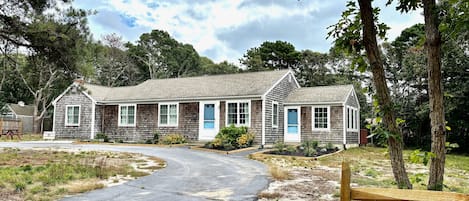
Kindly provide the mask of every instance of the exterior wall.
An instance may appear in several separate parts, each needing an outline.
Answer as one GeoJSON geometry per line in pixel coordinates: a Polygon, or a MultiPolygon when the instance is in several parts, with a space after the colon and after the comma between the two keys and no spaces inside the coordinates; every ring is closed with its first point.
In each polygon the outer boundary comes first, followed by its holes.
{"type": "Polygon", "coordinates": [[[21,119],[22,125],[22,132],[25,133],[33,133],[33,127],[35,126],[34,124],[34,120],[32,116],[27,116],[17,115],[17,117],[15,118],[21,119]]]}
{"type": "Polygon", "coordinates": [[[54,130],[56,138],[90,139],[91,129],[92,100],[79,91],[75,92],[71,90],[55,103],[55,111],[54,115],[55,121],[54,130]],[[66,105],[80,105],[80,122],[79,126],[65,126],[66,105]]]}
{"type": "Polygon", "coordinates": [[[343,106],[330,106],[330,111],[331,109],[330,116],[330,131],[312,131],[312,124],[313,112],[311,106],[302,106],[301,111],[301,140],[304,141],[310,140],[314,140],[318,141],[323,144],[329,143],[336,144],[343,144],[343,106]]]}
{"type": "Polygon", "coordinates": [[[118,105],[105,106],[104,119],[104,133],[114,140],[133,141],[144,141],[148,139],[152,139],[155,132],[160,132],[160,137],[162,136],[175,133],[183,135],[188,140],[198,140],[198,129],[199,123],[198,119],[199,105],[198,101],[191,103],[179,103],[178,123],[178,127],[158,127],[158,104],[137,104],[136,123],[136,127],[118,127],[118,105]]]}
{"type": "Polygon", "coordinates": [[[262,133],[262,100],[251,100],[251,119],[250,126],[248,130],[253,133],[255,134],[255,136],[254,143],[259,144],[261,143],[262,133]]]}
{"type": "Polygon", "coordinates": [[[287,76],[267,94],[265,98],[265,144],[272,144],[278,141],[283,141],[284,133],[284,100],[290,93],[292,91],[297,88],[297,86],[294,80],[294,77],[289,78],[292,74],[290,74],[287,76]],[[273,129],[272,124],[272,101],[277,101],[278,103],[279,114],[278,117],[278,127],[273,129]]]}
{"type": "MultiPolygon", "coordinates": [[[[359,133],[359,129],[355,130],[347,130],[346,135],[346,143],[349,144],[359,144],[360,137],[359,133]]],[[[359,110],[359,103],[356,98],[356,94],[355,93],[351,93],[348,97],[346,103],[347,106],[353,107],[359,110]]],[[[348,117],[346,114],[346,119],[348,122],[348,117]]],[[[360,125],[360,124],[361,123],[357,124],[360,125]]],[[[360,113],[359,114],[360,116],[360,113]]],[[[360,117],[359,118],[360,120],[360,117]]]]}
{"type": "Polygon", "coordinates": [[[220,108],[219,112],[220,116],[219,119],[220,119],[219,123],[219,127],[220,129],[224,127],[225,127],[226,119],[225,120],[226,116],[226,101],[220,101],[220,108]]]}

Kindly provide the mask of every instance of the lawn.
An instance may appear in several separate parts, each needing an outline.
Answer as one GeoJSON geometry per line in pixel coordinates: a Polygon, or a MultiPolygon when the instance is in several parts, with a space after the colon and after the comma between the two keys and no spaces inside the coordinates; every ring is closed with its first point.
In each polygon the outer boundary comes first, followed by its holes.
{"type": "MultiPolygon", "coordinates": [[[[352,173],[352,186],[394,188],[396,187],[386,149],[382,148],[368,147],[362,148],[354,148],[343,151],[337,154],[316,160],[297,157],[285,157],[257,154],[251,155],[251,158],[264,162],[270,167],[272,178],[275,180],[270,185],[268,189],[259,194],[260,200],[284,199],[295,200],[337,200],[339,196],[340,168],[341,162],[345,160],[350,162],[352,173]]],[[[469,156],[456,155],[448,154],[445,171],[445,186],[444,191],[449,191],[469,194],[469,156]]],[[[429,165],[417,164],[411,163],[407,160],[406,165],[410,179],[415,189],[425,189],[428,178],[428,170],[429,165]]],[[[406,150],[403,157],[407,159],[413,150],[406,150]]]]}
{"type": "Polygon", "coordinates": [[[20,150],[16,148],[4,148],[0,153],[0,197],[4,200],[56,200],[67,195],[71,195],[105,187],[121,183],[125,181],[150,174],[152,172],[165,166],[165,162],[158,158],[145,156],[138,154],[88,151],[79,151],[73,152],[49,149],[31,150],[20,150]]]}

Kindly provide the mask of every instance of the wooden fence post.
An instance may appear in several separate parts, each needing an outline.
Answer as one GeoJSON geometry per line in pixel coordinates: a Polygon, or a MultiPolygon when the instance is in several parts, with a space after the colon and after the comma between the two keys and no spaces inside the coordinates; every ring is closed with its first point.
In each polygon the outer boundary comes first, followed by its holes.
{"type": "Polygon", "coordinates": [[[341,181],[340,196],[340,201],[350,201],[351,199],[351,193],[350,184],[351,174],[350,167],[348,162],[342,161],[341,181]]]}

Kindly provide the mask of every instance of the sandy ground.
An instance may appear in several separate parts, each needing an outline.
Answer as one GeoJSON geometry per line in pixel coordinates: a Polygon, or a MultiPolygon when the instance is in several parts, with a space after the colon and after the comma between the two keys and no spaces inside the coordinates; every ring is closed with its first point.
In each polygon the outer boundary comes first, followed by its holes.
{"type": "Polygon", "coordinates": [[[337,180],[340,176],[340,169],[336,168],[332,168],[325,166],[317,166],[313,168],[294,167],[285,168],[289,173],[293,179],[290,180],[276,181],[271,182],[268,188],[260,193],[259,196],[261,201],[274,200],[305,200],[324,201],[337,200],[339,199],[338,194],[340,186],[337,180]]]}

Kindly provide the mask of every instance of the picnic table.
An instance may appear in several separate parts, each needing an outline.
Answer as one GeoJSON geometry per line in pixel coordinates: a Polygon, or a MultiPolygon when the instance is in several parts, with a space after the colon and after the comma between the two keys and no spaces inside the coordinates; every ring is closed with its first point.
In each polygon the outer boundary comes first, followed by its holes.
{"type": "Polygon", "coordinates": [[[19,129],[2,129],[2,131],[0,137],[3,135],[6,135],[7,138],[10,137],[10,139],[13,139],[13,137],[15,134],[18,138],[19,139],[21,140],[21,132],[20,134],[19,129]]]}

